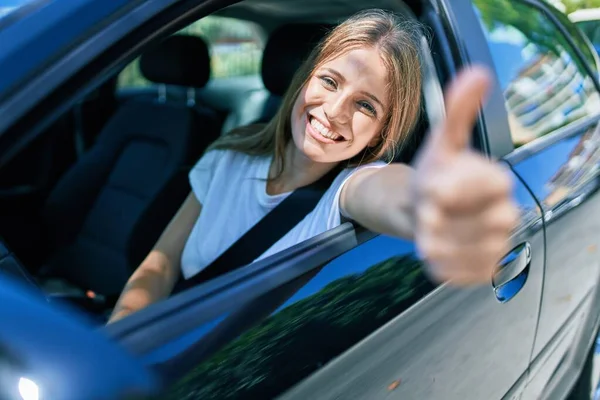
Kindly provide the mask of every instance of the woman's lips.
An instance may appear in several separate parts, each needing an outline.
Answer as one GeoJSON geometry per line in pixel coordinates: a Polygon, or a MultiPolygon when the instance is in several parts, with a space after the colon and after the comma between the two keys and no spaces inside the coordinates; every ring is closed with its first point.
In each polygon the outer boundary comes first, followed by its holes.
{"type": "Polygon", "coordinates": [[[309,114],[306,114],[305,118],[306,120],[306,130],[312,138],[313,138],[319,142],[326,144],[334,144],[340,142],[345,140],[341,137],[340,140],[334,140],[326,137],[322,135],[312,126],[311,122],[311,118],[309,114]]]}

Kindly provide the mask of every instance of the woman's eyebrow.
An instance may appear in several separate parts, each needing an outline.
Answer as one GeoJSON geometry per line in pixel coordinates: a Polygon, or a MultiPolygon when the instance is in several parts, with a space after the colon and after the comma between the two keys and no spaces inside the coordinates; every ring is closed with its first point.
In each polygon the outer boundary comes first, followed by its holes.
{"type": "Polygon", "coordinates": [[[334,69],[330,68],[326,68],[324,69],[337,77],[337,78],[343,82],[346,80],[344,76],[341,73],[334,69]]]}
{"type": "Polygon", "coordinates": [[[369,92],[363,91],[360,92],[360,93],[370,98],[375,102],[379,104],[382,109],[386,109],[385,108],[382,102],[373,94],[369,92]]]}

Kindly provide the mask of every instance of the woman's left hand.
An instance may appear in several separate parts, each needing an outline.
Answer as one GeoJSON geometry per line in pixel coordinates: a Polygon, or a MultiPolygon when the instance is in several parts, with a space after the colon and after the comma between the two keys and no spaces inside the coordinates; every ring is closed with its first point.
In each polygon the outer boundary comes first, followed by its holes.
{"type": "Polygon", "coordinates": [[[489,77],[486,71],[480,68],[473,68],[460,74],[450,87],[446,96],[446,118],[440,125],[434,128],[417,159],[412,187],[412,201],[415,221],[414,232],[417,249],[428,264],[428,272],[434,279],[463,285],[489,282],[498,263],[508,251],[510,235],[518,220],[518,210],[512,199],[512,174],[505,168],[470,149],[469,143],[478,112],[489,86],[489,77]]]}

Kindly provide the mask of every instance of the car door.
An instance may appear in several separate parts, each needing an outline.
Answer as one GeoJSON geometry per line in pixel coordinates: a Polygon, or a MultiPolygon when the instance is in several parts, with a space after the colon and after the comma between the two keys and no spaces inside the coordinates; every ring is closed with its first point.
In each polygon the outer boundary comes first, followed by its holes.
{"type": "MultiPolygon", "coordinates": [[[[286,251],[141,311],[106,328],[108,334],[163,375],[167,388],[164,398],[183,399],[245,399],[268,398],[295,399],[400,399],[410,398],[479,399],[519,398],[526,379],[540,304],[545,251],[543,224],[537,203],[528,188],[515,177],[515,198],[522,210],[521,223],[512,238],[513,250],[502,262],[498,273],[487,285],[461,289],[446,285],[436,286],[427,278],[425,264],[416,256],[414,243],[365,231],[348,223],[286,251]]],[[[466,51],[442,27],[457,23],[450,10],[430,7],[426,11],[429,23],[436,32],[436,48],[466,51]]],[[[487,143],[486,126],[479,123],[474,143],[487,143]]],[[[440,58],[431,70],[455,70],[440,58]]],[[[473,11],[466,2],[471,17],[460,22],[479,26],[473,11]]],[[[440,81],[433,74],[425,84],[430,88],[440,81]]],[[[440,93],[432,90],[438,97],[426,101],[443,102],[440,93]]]]}
{"type": "Polygon", "coordinates": [[[505,97],[505,102],[515,151],[505,157],[540,202],[546,225],[546,261],[543,296],[532,360],[531,380],[525,398],[539,398],[543,396],[562,398],[580,371],[596,331],[598,316],[597,288],[599,275],[598,246],[600,239],[600,198],[598,194],[598,167],[600,159],[600,99],[596,79],[598,75],[597,58],[576,30],[570,29],[574,36],[570,36],[566,18],[536,2],[496,0],[473,0],[481,22],[505,97]]]}

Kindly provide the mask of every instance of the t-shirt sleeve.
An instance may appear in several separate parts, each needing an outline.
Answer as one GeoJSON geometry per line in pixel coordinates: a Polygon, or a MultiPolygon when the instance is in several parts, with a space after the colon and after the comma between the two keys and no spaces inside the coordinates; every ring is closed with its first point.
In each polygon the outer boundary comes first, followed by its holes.
{"type": "Polygon", "coordinates": [[[202,204],[204,203],[220,160],[222,159],[221,155],[222,151],[216,150],[205,152],[189,173],[189,180],[192,190],[198,201],[202,204]]]}
{"type": "Polygon", "coordinates": [[[332,186],[333,192],[331,201],[331,211],[328,223],[328,229],[331,229],[338,225],[342,222],[342,218],[349,221],[351,218],[343,212],[340,202],[341,193],[344,186],[350,177],[358,171],[369,168],[380,168],[385,166],[388,164],[380,160],[372,163],[367,164],[353,168],[344,169],[336,178],[332,186]]]}

